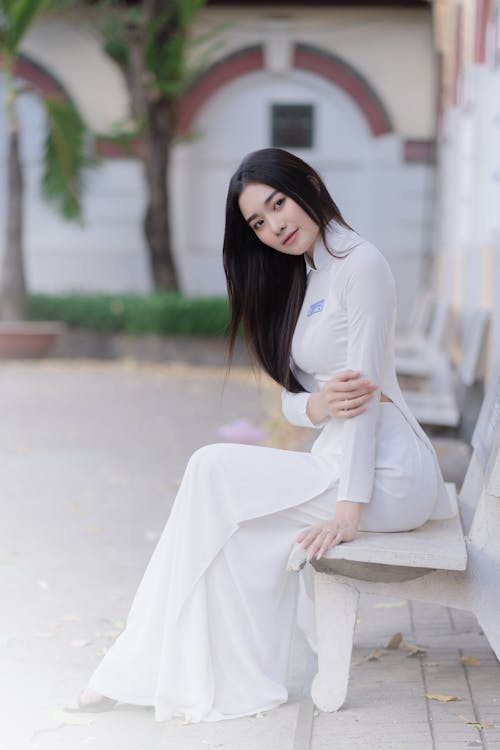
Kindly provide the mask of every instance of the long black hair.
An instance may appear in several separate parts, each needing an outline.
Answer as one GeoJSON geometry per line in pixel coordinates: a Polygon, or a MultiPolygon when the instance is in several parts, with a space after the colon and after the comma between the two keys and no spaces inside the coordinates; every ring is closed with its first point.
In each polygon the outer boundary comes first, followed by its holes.
{"type": "Polygon", "coordinates": [[[274,250],[260,241],[241,213],[238,200],[243,189],[249,184],[256,183],[268,185],[294,200],[318,226],[323,242],[328,224],[333,220],[345,227],[349,228],[319,175],[311,166],[296,156],[282,149],[266,148],[251,153],[246,156],[230,180],[226,204],[226,214],[223,250],[223,262],[231,311],[228,339],[228,368],[230,365],[240,322],[247,347],[263,368],[273,379],[288,390],[294,392],[303,390],[290,368],[291,342],[306,290],[306,268],[302,255],[294,256],[274,250]]]}

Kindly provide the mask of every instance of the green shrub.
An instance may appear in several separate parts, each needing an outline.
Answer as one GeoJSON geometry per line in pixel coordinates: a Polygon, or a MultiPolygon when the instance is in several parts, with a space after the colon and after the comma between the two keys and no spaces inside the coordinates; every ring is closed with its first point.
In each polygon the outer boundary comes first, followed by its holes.
{"type": "Polygon", "coordinates": [[[30,297],[29,315],[32,320],[49,320],[62,322],[70,326],[105,332],[151,333],[165,335],[191,335],[220,336],[225,334],[229,321],[229,307],[227,299],[220,297],[204,298],[187,297],[176,291],[146,295],[78,294],[59,295],[35,294],[30,297]]]}

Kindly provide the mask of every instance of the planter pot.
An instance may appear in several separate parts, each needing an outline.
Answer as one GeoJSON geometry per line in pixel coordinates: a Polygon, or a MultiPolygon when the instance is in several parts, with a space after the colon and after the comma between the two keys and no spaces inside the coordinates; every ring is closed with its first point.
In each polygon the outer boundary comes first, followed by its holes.
{"type": "Polygon", "coordinates": [[[54,346],[56,342],[66,330],[64,325],[58,323],[44,322],[18,321],[20,322],[0,322],[0,359],[21,359],[40,358],[46,356],[54,346]]]}

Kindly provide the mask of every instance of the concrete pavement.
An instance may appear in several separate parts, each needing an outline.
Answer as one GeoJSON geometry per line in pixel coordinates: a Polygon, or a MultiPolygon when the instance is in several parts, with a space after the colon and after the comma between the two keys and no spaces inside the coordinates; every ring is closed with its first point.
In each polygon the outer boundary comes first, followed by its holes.
{"type": "MultiPolygon", "coordinates": [[[[0,613],[0,747],[4,750],[75,750],[83,746],[96,750],[201,750],[215,746],[227,750],[306,750],[307,720],[311,709],[302,693],[309,654],[299,634],[294,641],[291,664],[289,704],[261,716],[211,724],[156,723],[150,709],[122,706],[109,713],[97,715],[66,715],[61,708],[73,701],[103,653],[122,628],[132,596],[166,519],[188,456],[202,444],[219,441],[218,427],[243,416],[268,429],[267,443],[294,449],[306,438],[305,432],[288,428],[279,415],[279,389],[263,378],[258,386],[247,369],[236,369],[222,394],[223,369],[139,364],[133,362],[55,361],[0,364],[0,495],[3,513],[0,528],[0,580],[2,607],[0,613]]],[[[313,716],[311,750],[406,750],[443,750],[471,747],[500,748],[500,667],[472,615],[446,608],[365,596],[360,606],[348,699],[341,712],[313,716]],[[425,693],[457,696],[449,702],[425,699],[425,693]],[[402,633],[399,649],[385,649],[392,635],[402,633]]]]}

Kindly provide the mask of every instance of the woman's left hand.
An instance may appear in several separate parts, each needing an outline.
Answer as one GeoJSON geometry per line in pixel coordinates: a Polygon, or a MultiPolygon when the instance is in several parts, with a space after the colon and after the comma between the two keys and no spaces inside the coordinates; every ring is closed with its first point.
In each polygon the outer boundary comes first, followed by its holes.
{"type": "Polygon", "coordinates": [[[318,560],[329,549],[342,542],[348,542],[354,540],[358,527],[363,504],[349,501],[338,501],[336,505],[336,514],[332,520],[323,521],[305,529],[300,533],[296,540],[307,552],[307,561],[316,556],[318,560]]]}

